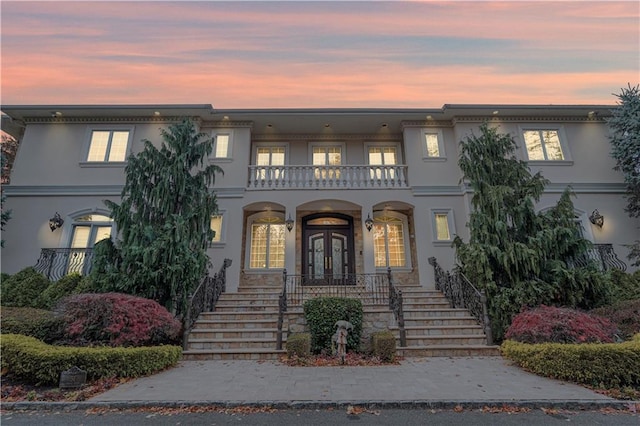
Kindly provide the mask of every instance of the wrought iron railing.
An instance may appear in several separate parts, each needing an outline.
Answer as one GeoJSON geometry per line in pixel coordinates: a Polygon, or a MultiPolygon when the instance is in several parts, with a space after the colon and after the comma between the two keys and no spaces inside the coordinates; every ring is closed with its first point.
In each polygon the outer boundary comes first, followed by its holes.
{"type": "Polygon", "coordinates": [[[225,259],[219,271],[212,277],[208,275],[204,277],[196,289],[188,299],[187,306],[183,319],[183,346],[186,351],[187,345],[187,337],[199,315],[203,312],[207,312],[212,311],[221,294],[226,291],[226,269],[232,265],[232,259],[225,259]]]}
{"type": "Polygon", "coordinates": [[[94,253],[93,248],[43,248],[34,268],[51,281],[56,281],[66,275],[73,273],[78,273],[82,275],[88,275],[91,270],[94,253]]]}
{"type": "Polygon", "coordinates": [[[493,345],[491,325],[489,316],[486,296],[484,292],[477,289],[457,267],[452,272],[444,271],[437,262],[435,257],[430,257],[427,262],[434,267],[435,283],[436,289],[442,291],[450,303],[453,308],[463,308],[468,310],[478,321],[482,326],[486,336],[487,345],[493,345]]]}
{"type": "Polygon", "coordinates": [[[613,248],[613,244],[594,244],[586,253],[568,263],[581,267],[587,266],[590,263],[595,262],[595,265],[600,269],[606,271],[614,269],[625,271],[627,267],[626,263],[619,259],[613,248]]]}
{"type": "Polygon", "coordinates": [[[406,346],[406,335],[404,327],[403,302],[401,291],[394,286],[390,268],[386,274],[345,274],[335,279],[317,279],[304,275],[287,275],[286,269],[283,273],[283,286],[279,298],[279,311],[277,327],[277,349],[282,350],[284,314],[290,306],[302,306],[306,300],[321,297],[339,297],[360,299],[366,305],[388,306],[395,316],[399,329],[401,346],[406,346]]]}
{"type": "Polygon", "coordinates": [[[340,189],[363,188],[408,188],[407,165],[282,165],[278,166],[250,165],[247,189],[340,189]]]}

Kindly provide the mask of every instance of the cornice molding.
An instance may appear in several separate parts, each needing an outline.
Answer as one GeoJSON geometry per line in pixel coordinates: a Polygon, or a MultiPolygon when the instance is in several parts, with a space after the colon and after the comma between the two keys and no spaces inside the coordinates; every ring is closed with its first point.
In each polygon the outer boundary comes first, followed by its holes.
{"type": "Polygon", "coordinates": [[[222,120],[218,121],[203,121],[201,127],[204,128],[250,128],[254,125],[252,121],[237,121],[222,120]]]}
{"type": "Polygon", "coordinates": [[[602,118],[590,118],[586,116],[546,116],[542,117],[536,116],[490,116],[492,117],[484,116],[457,116],[452,119],[452,124],[454,125],[458,123],[474,123],[491,122],[495,123],[506,122],[527,122],[531,123],[534,122],[538,123],[545,122],[578,122],[582,123],[586,122],[603,123],[607,122],[602,118]]]}
{"type": "Polygon", "coordinates": [[[144,123],[175,123],[179,122],[188,117],[200,126],[203,120],[199,117],[189,116],[175,116],[165,117],[161,116],[155,117],[143,116],[127,117],[97,116],[95,117],[57,117],[59,118],[50,117],[46,118],[42,117],[28,117],[23,120],[27,124],[84,124],[125,123],[129,124],[144,123]]]}
{"type": "Polygon", "coordinates": [[[402,134],[333,134],[285,134],[252,134],[252,140],[256,142],[277,142],[303,140],[306,141],[331,141],[335,142],[340,141],[362,140],[369,141],[378,141],[401,142],[403,138],[402,134]]]}
{"type": "MultiPolygon", "coordinates": [[[[105,196],[120,197],[123,189],[123,185],[3,185],[3,192],[9,197],[33,197],[40,196],[45,197],[68,196],[105,196]]],[[[217,198],[242,198],[246,189],[242,187],[234,188],[214,188],[213,191],[217,198]]]]}
{"type": "Polygon", "coordinates": [[[416,121],[401,121],[401,129],[410,128],[428,128],[435,127],[439,128],[446,127],[453,127],[453,122],[450,120],[420,120],[416,121]]]}

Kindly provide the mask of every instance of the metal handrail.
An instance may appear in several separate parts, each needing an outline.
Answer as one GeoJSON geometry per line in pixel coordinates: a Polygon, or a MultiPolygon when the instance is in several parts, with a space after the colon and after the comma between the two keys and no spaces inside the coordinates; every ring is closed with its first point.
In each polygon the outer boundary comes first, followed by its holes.
{"type": "Polygon", "coordinates": [[[198,286],[189,297],[186,310],[183,317],[183,349],[187,349],[187,340],[189,334],[199,315],[203,312],[213,310],[221,294],[226,291],[226,269],[232,265],[232,259],[225,259],[218,273],[211,277],[207,275],[203,278],[198,286]]]}
{"type": "Polygon", "coordinates": [[[82,275],[88,275],[91,271],[94,252],[93,248],[42,248],[40,255],[34,267],[35,270],[41,273],[50,281],[56,281],[66,275],[73,273],[78,273],[82,275]]]}
{"type": "Polygon", "coordinates": [[[451,304],[453,308],[463,308],[468,310],[478,321],[483,327],[484,332],[486,336],[487,345],[493,345],[493,341],[490,318],[488,314],[488,308],[486,295],[484,291],[477,289],[461,271],[459,267],[454,268],[452,272],[444,271],[437,262],[435,257],[430,257],[427,262],[434,267],[435,285],[437,290],[442,291],[451,304]]]}
{"type": "Polygon", "coordinates": [[[394,286],[391,273],[391,268],[388,268],[387,273],[388,278],[389,294],[389,307],[393,312],[395,317],[398,324],[399,333],[400,341],[400,347],[407,347],[406,337],[406,333],[404,325],[403,299],[402,292],[394,286]]]}
{"type": "Polygon", "coordinates": [[[277,324],[277,335],[276,350],[282,350],[283,346],[283,330],[284,314],[287,310],[287,272],[285,268],[283,271],[283,288],[279,296],[279,302],[278,304],[279,308],[277,324]]]}

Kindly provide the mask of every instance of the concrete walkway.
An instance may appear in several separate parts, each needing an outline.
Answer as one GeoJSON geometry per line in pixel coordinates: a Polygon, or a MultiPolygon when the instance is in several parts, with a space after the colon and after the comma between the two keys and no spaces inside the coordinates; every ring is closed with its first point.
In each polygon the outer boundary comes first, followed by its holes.
{"type": "Polygon", "coordinates": [[[176,367],[162,373],[128,382],[91,399],[89,403],[104,403],[115,406],[136,403],[147,406],[156,401],[172,405],[176,403],[247,404],[272,404],[290,406],[328,406],[332,404],[375,404],[403,406],[438,405],[443,407],[462,402],[469,404],[529,402],[540,405],[599,406],[617,401],[579,386],[529,374],[500,357],[479,358],[415,358],[403,360],[400,365],[373,367],[290,367],[274,361],[183,361],[176,367]]]}

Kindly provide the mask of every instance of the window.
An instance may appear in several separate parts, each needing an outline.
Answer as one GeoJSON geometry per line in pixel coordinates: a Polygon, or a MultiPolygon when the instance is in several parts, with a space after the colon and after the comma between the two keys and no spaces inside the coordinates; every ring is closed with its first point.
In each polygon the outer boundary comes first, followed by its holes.
{"type": "Polygon", "coordinates": [[[228,134],[219,134],[215,136],[214,143],[214,154],[215,158],[228,158],[230,152],[229,148],[230,138],[228,134]]]}
{"type": "Polygon", "coordinates": [[[83,275],[89,272],[92,259],[92,251],[86,249],[91,249],[99,241],[111,237],[113,219],[104,215],[96,214],[89,214],[77,218],[74,220],[70,243],[70,250],[67,267],[67,273],[79,273],[83,275]]]}
{"type": "MultiPolygon", "coordinates": [[[[398,164],[397,147],[395,146],[368,146],[368,161],[370,166],[392,166],[398,164]]],[[[395,178],[395,168],[381,167],[371,167],[370,176],[373,179],[378,179],[395,178]]]]}
{"type": "Polygon", "coordinates": [[[213,243],[219,243],[223,241],[222,235],[222,231],[223,215],[216,215],[211,217],[210,225],[210,229],[215,233],[211,241],[213,243]]]}
{"type": "Polygon", "coordinates": [[[272,167],[275,166],[284,166],[286,158],[286,146],[258,146],[256,149],[255,159],[256,169],[256,178],[260,180],[269,179],[278,179],[282,177],[284,172],[283,168],[272,167]]]}
{"type": "Polygon", "coordinates": [[[316,179],[331,179],[340,177],[340,169],[339,167],[342,163],[342,146],[312,146],[312,164],[315,166],[328,166],[326,167],[314,168],[314,175],[316,179]]]}
{"type": "Polygon", "coordinates": [[[443,138],[442,132],[437,130],[428,130],[423,132],[423,159],[444,159],[445,155],[444,153],[443,138]]]}
{"type": "Polygon", "coordinates": [[[93,130],[91,134],[87,159],[88,162],[125,162],[130,134],[130,130],[93,130]]]}
{"type": "Polygon", "coordinates": [[[407,225],[406,218],[402,215],[392,212],[384,212],[386,213],[374,216],[373,238],[374,244],[374,255],[376,268],[402,268],[409,267],[407,256],[408,251],[406,233],[407,225]]]}
{"type": "Polygon", "coordinates": [[[523,130],[523,136],[527,152],[527,156],[530,161],[558,161],[565,160],[565,156],[562,149],[559,131],[551,129],[538,129],[534,130],[523,130]]]}
{"type": "Polygon", "coordinates": [[[249,269],[282,269],[285,265],[285,225],[283,217],[268,217],[257,215],[250,221],[250,236],[249,269]]]}
{"type": "Polygon", "coordinates": [[[453,214],[451,209],[435,209],[431,211],[433,233],[435,242],[443,242],[450,243],[453,239],[454,232],[453,227],[453,214]]]}

